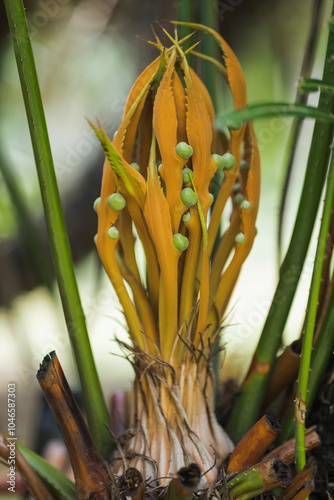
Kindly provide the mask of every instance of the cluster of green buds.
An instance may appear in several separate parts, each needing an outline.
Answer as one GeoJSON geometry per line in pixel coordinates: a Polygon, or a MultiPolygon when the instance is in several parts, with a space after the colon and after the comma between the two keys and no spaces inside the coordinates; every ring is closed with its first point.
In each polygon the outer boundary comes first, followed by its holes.
{"type": "MultiPolygon", "coordinates": [[[[166,49],[157,37],[155,44],[161,55],[145,69],[134,84],[127,101],[122,122],[111,142],[102,128],[93,126],[106,155],[100,197],[94,204],[98,217],[98,231],[95,241],[100,257],[124,311],[136,359],[136,411],[141,414],[143,436],[128,447],[131,453],[148,454],[158,463],[160,477],[171,475],[172,454],[184,456],[185,463],[176,460],[177,467],[196,460],[204,471],[212,466],[212,448],[222,459],[234,447],[215,419],[213,409],[214,380],[211,370],[211,355],[218,338],[222,319],[242,266],[253,244],[260,184],[259,157],[252,125],[243,122],[238,129],[231,128],[226,135],[215,130],[215,114],[209,93],[201,80],[188,63],[181,41],[165,32],[173,44],[166,49]],[[222,214],[229,199],[233,202],[230,223],[212,254],[214,244],[219,233],[222,214]],[[134,248],[137,235],[142,244],[146,260],[146,270],[139,268],[134,248]],[[154,444],[154,440],[163,441],[165,446],[154,444]],[[125,281],[131,287],[131,295],[125,281]]],[[[230,87],[236,109],[246,106],[246,85],[239,62],[225,41],[214,31],[199,25],[190,25],[214,37],[222,50],[224,64],[217,62],[230,87]]],[[[139,457],[131,465],[138,466],[139,457]]]]}

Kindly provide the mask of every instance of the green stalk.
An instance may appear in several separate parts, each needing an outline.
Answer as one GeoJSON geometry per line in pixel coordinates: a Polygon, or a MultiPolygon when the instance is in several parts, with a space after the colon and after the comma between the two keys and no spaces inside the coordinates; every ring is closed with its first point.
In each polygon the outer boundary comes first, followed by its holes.
{"type": "MultiPolygon", "coordinates": [[[[260,494],[278,487],[286,486],[292,482],[292,474],[289,466],[280,460],[270,459],[242,471],[233,476],[227,483],[228,490],[230,499],[247,500],[251,499],[260,494]]],[[[220,491],[221,495],[224,491],[223,487],[220,491]]]]}
{"type": "Polygon", "coordinates": [[[26,200],[15,175],[5,159],[0,155],[0,170],[12,201],[13,207],[16,213],[16,218],[21,234],[25,237],[26,247],[29,255],[30,261],[36,276],[42,284],[46,285],[50,289],[54,278],[54,274],[48,248],[46,246],[37,229],[32,217],[26,200]]]}
{"type": "MultiPolygon", "coordinates": [[[[195,20],[194,4],[193,0],[178,0],[178,20],[184,22],[194,22],[195,20]]],[[[179,39],[183,39],[191,33],[191,29],[185,26],[178,27],[179,39]]],[[[187,61],[191,67],[193,64],[193,57],[190,53],[187,57],[187,61]]]]}
{"type": "Polygon", "coordinates": [[[108,455],[112,447],[111,437],[105,426],[109,421],[109,414],[105,403],[94,360],[92,353],[74,271],[73,263],[62,211],[42,102],[32,49],[22,0],[4,0],[13,43],[27,116],[44,207],[46,221],[61,298],[68,330],[78,369],[90,431],[95,442],[104,455],[108,455]]]}
{"type": "MultiPolygon", "coordinates": [[[[280,201],[278,235],[278,264],[280,267],[281,259],[282,233],[284,211],[286,203],[288,188],[292,172],[296,152],[296,148],[302,128],[302,120],[294,118],[291,127],[282,163],[285,174],[284,183],[280,201]]],[[[313,0],[313,3],[308,36],[306,42],[304,55],[300,73],[300,80],[309,77],[311,73],[315,59],[317,43],[322,24],[321,17],[324,1],[322,0],[313,0]]],[[[308,94],[302,94],[299,87],[296,94],[295,103],[307,104],[308,94]]]]}
{"type": "Polygon", "coordinates": [[[334,287],[333,287],[327,309],[325,317],[316,342],[316,347],[312,355],[311,364],[311,368],[309,376],[307,403],[307,412],[311,408],[317,392],[321,378],[328,364],[331,355],[332,355],[334,347],[334,287]]]}
{"type": "MultiPolygon", "coordinates": [[[[334,348],[334,286],[328,303],[327,309],[311,359],[311,368],[309,376],[308,391],[306,402],[306,411],[309,412],[312,407],[321,378],[328,364],[329,360],[334,348]]],[[[293,436],[294,424],[294,412],[292,408],[289,412],[279,438],[279,442],[285,442],[293,436]]]]}
{"type": "MultiPolygon", "coordinates": [[[[220,85],[218,72],[214,65],[209,61],[203,60],[201,61],[202,67],[202,79],[206,86],[213,102],[214,107],[217,113],[219,111],[218,107],[220,103],[221,92],[218,93],[220,85]]],[[[211,0],[208,2],[199,1],[200,23],[215,30],[215,31],[219,32],[219,24],[217,0],[211,0]]],[[[219,60],[219,49],[215,39],[211,36],[204,36],[200,46],[203,54],[207,55],[219,60]]]]}
{"type": "Polygon", "coordinates": [[[304,337],[303,340],[295,404],[295,445],[296,467],[297,473],[306,465],[305,438],[305,426],[306,404],[309,374],[313,344],[313,339],[321,281],[323,264],[324,259],[334,197],[334,156],[332,153],[328,177],[326,195],[317,248],[308,304],[304,337]]]}
{"type": "Polygon", "coordinates": [[[298,85],[298,90],[299,88],[300,92],[307,93],[316,92],[320,89],[325,90],[330,93],[334,93],[334,86],[333,84],[329,84],[321,80],[308,78],[303,78],[298,85]]]}
{"type": "MultiPolygon", "coordinates": [[[[302,192],[295,224],[289,247],[284,261],[282,265],[280,278],[262,333],[253,361],[254,368],[244,382],[241,393],[233,409],[227,428],[233,440],[237,442],[258,419],[259,413],[271,371],[280,345],[283,332],[295,293],[306,256],[314,225],[324,183],[333,133],[333,125],[331,124],[317,121],[315,124],[302,192]]],[[[334,60],[332,56],[334,52],[334,32],[329,32],[323,79],[334,84],[334,60]]],[[[319,109],[334,113],[334,100],[332,95],[322,92],[319,101],[319,109]]]]}
{"type": "Polygon", "coordinates": [[[76,495],[75,484],[63,473],[58,469],[50,464],[44,459],[21,444],[17,442],[17,447],[29,464],[35,471],[53,493],[55,497],[64,500],[76,500],[76,495]]]}

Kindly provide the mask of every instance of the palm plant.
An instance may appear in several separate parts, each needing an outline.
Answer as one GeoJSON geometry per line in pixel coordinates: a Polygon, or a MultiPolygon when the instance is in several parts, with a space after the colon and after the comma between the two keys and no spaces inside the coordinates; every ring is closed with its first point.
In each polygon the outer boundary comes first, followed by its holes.
{"type": "MultiPolygon", "coordinates": [[[[234,111],[216,117],[211,98],[206,86],[189,64],[187,58],[197,56],[196,44],[185,48],[189,35],[180,39],[176,29],[173,36],[163,29],[172,46],[167,49],[156,35],[154,44],[160,54],[142,73],[133,85],[126,103],[122,123],[111,142],[101,125],[90,122],[102,146],[105,156],[101,193],[94,205],[98,218],[98,229],[95,241],[100,258],[123,308],[131,342],[122,343],[136,374],[128,416],[130,431],[119,437],[113,434],[97,376],[78,294],[61,212],[35,68],[21,0],[5,0],[27,111],[62,301],[82,384],[88,427],[73,397],[55,352],[46,356],[36,376],[57,421],[67,447],[75,477],[75,485],[39,457],[20,445],[16,464],[34,497],[39,499],[56,498],[236,498],[246,500],[273,489],[291,484],[278,498],[306,498],[313,488],[314,463],[305,461],[305,451],[319,444],[319,438],[313,428],[305,434],[306,394],[315,320],[318,313],[317,349],[312,359],[315,376],[309,382],[314,397],[315,383],[329,358],[322,354],[324,345],[333,346],[332,289],[329,283],[331,245],[326,255],[324,248],[332,234],[333,176],[331,162],[322,224],[305,330],[296,402],[296,451],[291,451],[291,417],[286,420],[283,446],[265,454],[280,433],[280,425],[264,413],[261,408],[269,378],[272,382],[281,376],[273,370],[284,326],[295,288],[285,277],[297,265],[302,266],[324,183],[333,128],[332,69],[334,34],[330,33],[323,81],[305,80],[303,89],[324,88],[318,109],[295,104],[247,106],[246,83],[238,60],[223,38],[211,28],[195,23],[178,23],[201,31],[221,48],[222,60],[204,56],[226,79],[234,100],[234,111]],[[212,363],[219,350],[218,343],[228,304],[243,264],[251,250],[255,236],[260,186],[260,160],[251,118],[278,112],[287,115],[318,118],[300,210],[307,213],[293,235],[276,296],[288,297],[280,303],[275,299],[251,367],[228,424],[229,436],[221,427],[215,414],[216,381],[212,363]],[[139,238],[146,258],[145,270],[138,263],[135,247],[139,238]],[[229,213],[229,226],[220,235],[222,213],[229,213]],[[296,455],[297,474],[293,481],[290,467],[296,455]],[[321,278],[327,284],[320,290],[321,278]],[[314,169],[314,154],[318,161],[314,169]]],[[[7,461],[10,437],[2,436],[0,454],[7,461]]]]}
{"type": "MultiPolygon", "coordinates": [[[[101,129],[94,128],[106,154],[101,194],[96,204],[99,222],[96,244],[101,259],[123,307],[133,343],[134,365],[136,375],[131,425],[137,428],[136,437],[125,446],[125,456],[128,450],[138,456],[129,462],[144,472],[144,477],[155,476],[170,477],[180,468],[192,461],[197,461],[210,484],[218,472],[212,466],[212,450],[222,460],[234,447],[217,423],[214,413],[214,380],[211,364],[223,316],[241,267],[253,244],[259,193],[259,158],[253,130],[250,124],[231,131],[227,136],[213,132],[214,112],[209,94],[201,81],[189,66],[181,42],[170,37],[173,44],[170,49],[165,49],[158,38],[156,45],[162,54],[139,77],[131,91],[125,108],[123,120],[111,143],[101,129]],[[210,260],[223,209],[230,197],[233,204],[230,227],[223,237],[210,269],[210,260]],[[136,229],[146,254],[147,286],[145,290],[136,262],[132,224],[136,229]],[[206,223],[213,196],[210,190],[215,174],[220,184],[208,228],[206,223]],[[128,294],[123,279],[131,286],[134,302],[128,294]],[[222,271],[231,252],[234,257],[221,276],[222,271]],[[143,455],[150,457],[154,462],[146,460],[143,455]]],[[[207,29],[217,39],[225,55],[226,67],[220,68],[229,81],[237,109],[246,105],[245,81],[239,64],[231,50],[218,34],[207,29]]]]}

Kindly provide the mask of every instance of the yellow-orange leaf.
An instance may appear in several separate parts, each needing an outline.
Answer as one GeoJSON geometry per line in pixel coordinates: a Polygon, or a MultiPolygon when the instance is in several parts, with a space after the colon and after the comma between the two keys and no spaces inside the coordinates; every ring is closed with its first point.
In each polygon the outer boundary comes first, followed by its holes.
{"type": "Polygon", "coordinates": [[[182,169],[187,160],[184,160],[176,154],[175,149],[177,142],[177,136],[178,122],[174,98],[172,90],[172,81],[174,70],[176,55],[176,51],[173,50],[168,61],[166,70],[159,86],[155,100],[153,112],[153,126],[159,147],[162,161],[160,173],[165,182],[166,190],[166,197],[169,205],[173,231],[175,234],[178,230],[181,217],[185,209],[180,197],[180,193],[182,188],[182,169]]]}

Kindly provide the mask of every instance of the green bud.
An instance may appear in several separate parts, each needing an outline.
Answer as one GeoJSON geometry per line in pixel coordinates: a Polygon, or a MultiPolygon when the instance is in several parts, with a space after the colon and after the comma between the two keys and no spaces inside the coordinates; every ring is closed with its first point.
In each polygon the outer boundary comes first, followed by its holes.
{"type": "Polygon", "coordinates": [[[237,193],[240,189],[241,185],[239,182],[235,182],[234,187],[233,185],[232,191],[233,193],[237,193]]]}
{"type": "Polygon", "coordinates": [[[241,232],[237,234],[235,238],[235,242],[238,244],[240,244],[244,243],[245,239],[245,235],[241,232]]]}
{"type": "Polygon", "coordinates": [[[101,201],[101,197],[99,197],[94,201],[93,208],[96,213],[97,211],[97,207],[100,201],[101,201]]]}
{"type": "Polygon", "coordinates": [[[118,132],[118,128],[114,133],[113,136],[113,138],[114,140],[118,132]]]}
{"type": "Polygon", "coordinates": [[[225,153],[222,157],[223,165],[223,169],[228,170],[232,169],[234,168],[236,164],[236,160],[234,156],[230,153],[225,153]]]}
{"type": "Polygon", "coordinates": [[[109,238],[113,239],[117,239],[119,237],[119,233],[118,229],[114,226],[113,226],[109,228],[107,233],[109,238]]]}
{"type": "Polygon", "coordinates": [[[235,203],[239,205],[241,205],[241,204],[244,200],[244,195],[241,193],[237,193],[234,198],[235,203]]]}
{"type": "Polygon", "coordinates": [[[243,122],[241,119],[237,118],[231,118],[226,120],[226,126],[231,130],[239,130],[242,126],[243,122]]]}
{"type": "Polygon", "coordinates": [[[213,194],[209,193],[210,196],[212,201],[211,200],[211,205],[212,205],[214,201],[214,197],[213,194]]]}
{"type": "Polygon", "coordinates": [[[248,210],[249,209],[251,205],[249,201],[247,200],[243,200],[241,204],[241,208],[245,210],[248,210]]]}
{"type": "Polygon", "coordinates": [[[189,211],[185,212],[182,216],[182,220],[184,223],[188,223],[191,219],[191,215],[189,211]]]}
{"type": "Polygon", "coordinates": [[[189,244],[189,242],[188,238],[179,233],[177,233],[173,235],[173,243],[176,249],[180,251],[183,251],[187,249],[189,244]]]}
{"type": "Polygon", "coordinates": [[[126,205],[126,201],[124,197],[119,193],[114,193],[109,197],[108,202],[109,207],[113,210],[118,211],[122,210],[125,206],[126,205]]]}
{"type": "Polygon", "coordinates": [[[182,171],[183,180],[183,184],[187,184],[190,183],[193,178],[194,175],[192,170],[184,168],[182,171]]]}
{"type": "Polygon", "coordinates": [[[250,169],[250,165],[249,164],[246,160],[242,160],[240,164],[240,169],[243,170],[248,170],[250,169]]]}
{"type": "Polygon", "coordinates": [[[212,154],[212,158],[213,158],[217,165],[217,171],[219,171],[223,169],[223,157],[221,155],[217,154],[212,154]]]}
{"type": "Polygon", "coordinates": [[[95,233],[94,240],[95,245],[96,244],[98,235],[96,234],[95,233]]]}
{"type": "Polygon", "coordinates": [[[129,164],[137,171],[140,172],[140,166],[137,164],[139,163],[133,162],[129,164]]]}
{"type": "Polygon", "coordinates": [[[184,142],[181,142],[176,145],[175,150],[178,155],[179,156],[184,159],[188,159],[192,156],[193,152],[193,148],[191,146],[184,142]]]}
{"type": "Polygon", "coordinates": [[[198,200],[198,197],[196,193],[190,188],[183,188],[181,192],[181,199],[184,205],[188,207],[190,207],[196,204],[198,200]]]}

